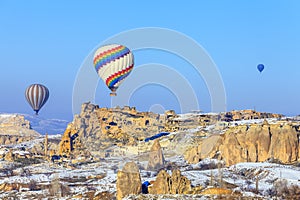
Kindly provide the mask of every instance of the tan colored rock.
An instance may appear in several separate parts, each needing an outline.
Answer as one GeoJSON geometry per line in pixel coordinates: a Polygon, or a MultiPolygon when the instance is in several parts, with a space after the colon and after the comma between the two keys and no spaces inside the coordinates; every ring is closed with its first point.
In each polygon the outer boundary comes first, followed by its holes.
{"type": "Polygon", "coordinates": [[[72,138],[74,138],[74,136],[72,135],[78,134],[76,129],[72,129],[68,126],[61,139],[61,141],[59,145],[59,149],[58,153],[59,155],[63,155],[69,157],[72,150],[73,150],[73,146],[74,146],[72,138]]]}
{"type": "Polygon", "coordinates": [[[214,139],[210,137],[205,139],[200,142],[197,148],[193,148],[185,153],[185,159],[190,163],[196,163],[205,158],[209,158],[218,157],[225,160],[227,166],[241,162],[262,162],[272,158],[287,164],[299,161],[299,145],[298,138],[299,133],[293,124],[285,123],[268,124],[266,120],[261,124],[242,125],[230,128],[223,135],[215,136],[217,138],[214,139]]]}
{"type": "Polygon", "coordinates": [[[197,163],[201,160],[205,158],[212,157],[216,154],[219,149],[219,145],[223,142],[223,136],[221,135],[213,135],[205,139],[200,143],[198,147],[195,147],[187,151],[184,155],[186,160],[190,163],[197,163]]]}
{"type": "Polygon", "coordinates": [[[191,192],[191,182],[186,177],[181,175],[181,172],[178,170],[174,170],[173,169],[171,177],[165,170],[161,170],[158,174],[156,179],[152,184],[152,185],[148,187],[148,190],[150,194],[187,194],[191,192]]]}
{"type": "Polygon", "coordinates": [[[272,139],[270,147],[269,156],[269,157],[280,160],[281,162],[286,163],[291,163],[291,162],[299,160],[298,153],[299,146],[297,133],[296,130],[289,125],[277,126],[272,125],[270,128],[272,133],[271,137],[272,139]]]}
{"type": "Polygon", "coordinates": [[[237,111],[235,110],[227,113],[226,114],[227,118],[230,120],[234,121],[247,120],[256,119],[273,118],[280,118],[283,116],[279,114],[268,113],[264,113],[258,112],[254,110],[243,110],[237,111]]]}
{"type": "Polygon", "coordinates": [[[4,114],[0,116],[0,128],[15,127],[22,127],[26,129],[30,129],[30,123],[27,119],[26,121],[25,118],[23,115],[9,114],[4,114]]]}
{"type": "Polygon", "coordinates": [[[171,188],[171,177],[165,170],[161,170],[158,174],[155,181],[148,187],[148,192],[151,194],[170,194],[171,188]]]}
{"type": "Polygon", "coordinates": [[[46,133],[44,141],[44,154],[46,158],[48,155],[48,134],[46,133]]]}
{"type": "Polygon", "coordinates": [[[198,152],[200,152],[200,158],[202,159],[213,156],[218,150],[217,146],[221,144],[223,141],[223,139],[221,135],[213,135],[204,140],[202,144],[198,148],[198,152]]]}
{"type": "Polygon", "coordinates": [[[118,171],[117,176],[117,181],[116,185],[117,191],[117,200],[121,200],[124,197],[130,194],[140,194],[142,190],[142,186],[141,179],[138,166],[133,162],[130,162],[126,163],[122,170],[118,171]]]}
{"type": "MultiPolygon", "coordinates": [[[[193,147],[193,148],[187,150],[184,155],[185,160],[189,163],[198,163],[201,159],[200,152],[199,152],[197,147],[193,147]]],[[[199,147],[201,144],[200,142],[199,147]]]]}
{"type": "Polygon", "coordinates": [[[6,145],[15,144],[31,140],[36,138],[40,136],[40,134],[30,128],[30,122],[27,120],[25,120],[24,116],[20,115],[5,114],[1,114],[0,117],[0,145],[6,145]]]}
{"type": "Polygon", "coordinates": [[[191,191],[191,183],[189,179],[184,176],[182,176],[180,170],[173,170],[172,173],[171,179],[172,181],[171,194],[185,194],[191,191]]]}
{"type": "Polygon", "coordinates": [[[225,161],[227,165],[230,165],[241,162],[246,162],[246,158],[244,149],[240,146],[235,133],[229,133],[225,136],[223,144],[219,146],[219,148],[221,155],[225,161]]]}
{"type": "Polygon", "coordinates": [[[60,144],[59,153],[61,155],[65,155],[68,157],[72,154],[74,155],[76,149],[86,149],[93,155],[98,155],[100,150],[102,152],[114,145],[118,146],[131,145],[136,146],[138,141],[163,130],[164,130],[165,118],[162,116],[149,112],[139,112],[133,107],[126,106],[123,108],[118,107],[114,108],[100,108],[98,106],[88,103],[83,103],[80,114],[74,116],[73,122],[69,124],[63,136],[60,144]],[[70,142],[70,138],[75,135],[78,135],[74,141],[70,142]]]}
{"type": "Polygon", "coordinates": [[[93,197],[93,200],[111,200],[115,199],[113,194],[108,192],[109,191],[103,191],[105,192],[101,192],[97,194],[93,197]]]}
{"type": "Polygon", "coordinates": [[[160,169],[164,167],[165,162],[162,150],[160,145],[159,140],[155,140],[153,144],[149,153],[149,159],[147,169],[150,170],[156,170],[160,169]]]}
{"type": "Polygon", "coordinates": [[[200,194],[207,195],[233,195],[234,192],[232,190],[223,188],[206,188],[208,189],[204,189],[200,194]]]}
{"type": "Polygon", "coordinates": [[[15,156],[13,154],[12,150],[9,150],[8,154],[7,152],[5,156],[4,157],[5,162],[6,161],[13,162],[15,158],[15,156]]]}
{"type": "Polygon", "coordinates": [[[22,184],[16,183],[3,183],[1,184],[0,185],[0,191],[7,192],[15,190],[19,190],[22,186],[22,184]]]}

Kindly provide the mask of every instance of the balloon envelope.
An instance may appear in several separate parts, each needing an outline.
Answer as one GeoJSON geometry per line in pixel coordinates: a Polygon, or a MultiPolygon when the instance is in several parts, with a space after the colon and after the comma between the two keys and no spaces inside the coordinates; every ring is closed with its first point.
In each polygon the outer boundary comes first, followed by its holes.
{"type": "Polygon", "coordinates": [[[126,47],[122,45],[114,44],[106,45],[101,47],[96,50],[93,61],[95,69],[99,76],[104,82],[111,91],[112,91],[111,96],[115,96],[115,93],[119,86],[131,72],[133,68],[134,64],[134,60],[132,52],[126,47]]]}
{"type": "Polygon", "coordinates": [[[259,64],[257,67],[258,71],[261,72],[264,70],[264,65],[263,64],[259,64]]]}
{"type": "Polygon", "coordinates": [[[25,96],[27,101],[35,112],[36,112],[37,115],[39,111],[47,101],[49,97],[49,92],[48,88],[43,85],[39,84],[32,84],[27,88],[25,92],[25,96]]]}

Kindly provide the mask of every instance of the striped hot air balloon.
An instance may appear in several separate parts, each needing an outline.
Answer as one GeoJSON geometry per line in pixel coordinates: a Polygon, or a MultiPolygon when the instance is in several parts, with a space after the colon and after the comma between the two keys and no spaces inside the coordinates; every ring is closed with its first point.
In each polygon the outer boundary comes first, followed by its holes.
{"type": "Polygon", "coordinates": [[[129,75],[133,68],[134,64],[134,60],[132,52],[126,47],[122,45],[114,44],[106,45],[99,48],[95,52],[93,61],[95,69],[100,77],[111,91],[110,96],[116,96],[116,91],[125,78],[129,75]]]}
{"type": "Polygon", "coordinates": [[[27,101],[35,112],[36,112],[36,116],[42,107],[47,101],[49,97],[49,92],[48,88],[43,85],[39,84],[32,84],[27,88],[25,92],[25,96],[27,101]]]}

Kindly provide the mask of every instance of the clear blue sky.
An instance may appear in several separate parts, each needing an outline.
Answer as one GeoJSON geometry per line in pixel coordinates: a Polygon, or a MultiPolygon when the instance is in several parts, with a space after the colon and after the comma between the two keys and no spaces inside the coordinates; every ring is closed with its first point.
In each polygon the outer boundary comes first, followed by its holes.
{"type": "MultiPolygon", "coordinates": [[[[1,85],[0,112],[33,113],[24,98],[24,89],[32,83],[43,83],[49,88],[51,95],[49,100],[40,113],[40,116],[72,120],[72,96],[73,84],[78,70],[85,57],[101,42],[111,36],[130,29],[145,27],[159,27],[172,29],[184,33],[195,40],[206,49],[218,67],[223,79],[227,96],[227,110],[255,108],[260,111],[275,112],[290,115],[300,114],[300,77],[300,1],[277,1],[271,0],[233,1],[182,1],[107,1],[16,1],[0,0],[0,49],[1,85]],[[263,74],[259,74],[255,67],[262,62],[266,68],[263,74]]],[[[161,102],[156,97],[157,91],[167,97],[171,93],[155,86],[150,86],[139,90],[132,97],[131,104],[142,110],[153,104],[163,104],[168,108],[177,109],[176,101],[170,97],[170,101],[161,102]]],[[[156,62],[175,66],[180,71],[180,64],[187,65],[173,56],[159,51],[143,51],[136,53],[137,64],[156,62]]],[[[204,111],[210,111],[210,100],[205,84],[201,83],[197,88],[199,99],[202,99],[201,106],[204,111]]],[[[108,90],[102,92],[103,83],[99,82],[99,91],[96,96],[96,102],[103,106],[108,102],[102,102],[101,97],[108,94],[108,90]]]]}

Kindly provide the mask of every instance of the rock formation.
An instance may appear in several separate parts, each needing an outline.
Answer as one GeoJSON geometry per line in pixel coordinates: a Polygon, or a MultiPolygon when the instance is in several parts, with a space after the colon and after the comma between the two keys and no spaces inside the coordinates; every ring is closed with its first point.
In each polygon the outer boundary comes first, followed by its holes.
{"type": "Polygon", "coordinates": [[[300,160],[299,157],[299,137],[300,133],[296,125],[287,123],[281,124],[283,123],[269,124],[265,122],[262,124],[242,125],[230,128],[222,135],[213,135],[201,141],[198,147],[193,148],[186,152],[185,157],[188,162],[192,163],[196,163],[205,158],[221,158],[229,165],[235,164],[241,162],[262,162],[268,160],[268,159],[277,160],[283,163],[289,164],[300,160]]]}
{"type": "Polygon", "coordinates": [[[1,114],[0,117],[0,145],[4,145],[13,144],[19,143],[31,140],[40,136],[37,132],[31,129],[30,128],[30,124],[28,120],[25,120],[24,116],[20,115],[8,114],[1,114]]]}
{"type": "Polygon", "coordinates": [[[38,156],[45,156],[46,151],[47,153],[46,159],[50,159],[53,154],[56,154],[59,144],[60,140],[61,142],[61,137],[58,135],[53,135],[49,136],[48,134],[48,143],[46,146],[45,140],[37,140],[35,141],[33,146],[25,147],[25,150],[30,152],[32,154],[38,156]],[[47,147],[47,152],[46,150],[47,147]]]}
{"type": "Polygon", "coordinates": [[[164,167],[165,160],[164,159],[163,153],[160,145],[159,140],[155,140],[153,144],[149,153],[149,159],[147,169],[150,170],[158,170],[164,167]]]}
{"type": "Polygon", "coordinates": [[[30,122],[27,120],[25,120],[24,116],[15,114],[1,114],[0,117],[0,126],[1,128],[6,127],[22,127],[28,129],[30,129],[30,122]]]}
{"type": "Polygon", "coordinates": [[[82,143],[81,142],[78,138],[77,138],[78,134],[76,129],[71,129],[69,124],[68,126],[62,137],[59,145],[59,149],[58,154],[62,156],[70,157],[70,155],[71,151],[75,148],[74,147],[75,142],[77,146],[82,143]],[[77,143],[76,141],[77,140],[77,143]]]}
{"type": "Polygon", "coordinates": [[[247,110],[235,111],[236,110],[232,111],[225,113],[226,114],[222,117],[224,121],[233,121],[248,120],[257,119],[274,118],[279,118],[283,117],[283,116],[279,114],[267,113],[263,112],[258,112],[254,110],[247,110]]]}
{"type": "MultiPolygon", "coordinates": [[[[163,131],[175,131],[183,133],[187,130],[199,127],[200,125],[205,126],[213,124],[222,120],[223,125],[220,126],[216,132],[227,129],[229,121],[236,121],[244,119],[255,119],[267,117],[281,118],[281,115],[265,113],[261,113],[250,110],[240,111],[235,111],[217,114],[206,114],[202,113],[177,115],[173,110],[166,111],[164,115],[155,114],[151,112],[139,112],[133,107],[99,108],[99,106],[88,103],[83,103],[80,114],[74,116],[74,120],[68,126],[64,133],[59,147],[58,154],[62,156],[70,157],[71,156],[76,157],[90,154],[96,157],[108,157],[115,150],[114,147],[130,147],[137,146],[138,143],[148,137],[163,131]]],[[[199,132],[197,138],[207,136],[207,132],[199,132]]],[[[182,144],[180,147],[182,152],[186,151],[186,147],[182,144]]],[[[202,152],[201,159],[206,153],[211,154],[211,152],[202,152]]],[[[199,150],[193,150],[195,154],[199,154],[199,150]]],[[[175,137],[180,140],[179,133],[175,137]]],[[[199,158],[194,158],[196,163],[199,158]]]]}
{"type": "MultiPolygon", "coordinates": [[[[171,110],[172,111],[167,111],[165,114],[166,118],[165,127],[166,130],[171,132],[174,131],[184,131],[192,128],[196,126],[194,125],[201,126],[206,126],[214,124],[217,124],[221,122],[231,122],[245,120],[261,119],[270,118],[279,118],[283,117],[283,116],[279,114],[267,113],[263,113],[252,110],[248,110],[232,111],[224,113],[192,113],[184,114],[180,116],[175,113],[175,112],[171,110]]],[[[219,127],[219,129],[223,129],[228,127],[224,126],[226,127],[219,127]]]]}
{"type": "Polygon", "coordinates": [[[12,150],[8,150],[10,151],[4,156],[4,160],[6,161],[13,162],[15,158],[14,154],[13,154],[12,150]]]}
{"type": "Polygon", "coordinates": [[[165,170],[161,170],[158,174],[156,180],[148,188],[149,194],[185,194],[189,193],[192,189],[190,180],[189,180],[184,176],[182,176],[180,171],[178,170],[174,170],[172,171],[172,175],[169,175],[165,170]]]}
{"type": "Polygon", "coordinates": [[[45,135],[44,146],[44,156],[47,157],[48,155],[48,134],[45,135]]]}
{"type": "Polygon", "coordinates": [[[59,154],[69,156],[71,151],[81,148],[85,148],[94,155],[97,155],[100,151],[108,148],[114,145],[120,146],[127,145],[136,145],[138,140],[142,140],[149,135],[155,134],[164,130],[165,117],[149,112],[137,112],[135,108],[131,108],[127,106],[123,108],[99,108],[98,106],[88,103],[82,105],[81,113],[79,115],[75,115],[73,122],[69,124],[63,136],[60,145],[59,154]]]}
{"type": "Polygon", "coordinates": [[[140,194],[142,191],[142,186],[141,179],[138,166],[133,162],[130,162],[126,163],[122,170],[118,171],[117,176],[117,181],[116,185],[117,191],[117,200],[121,200],[124,197],[130,194],[140,194]]]}

